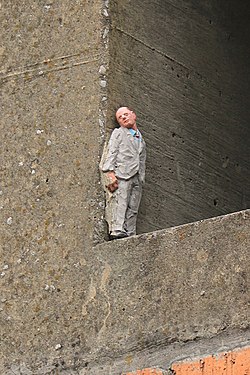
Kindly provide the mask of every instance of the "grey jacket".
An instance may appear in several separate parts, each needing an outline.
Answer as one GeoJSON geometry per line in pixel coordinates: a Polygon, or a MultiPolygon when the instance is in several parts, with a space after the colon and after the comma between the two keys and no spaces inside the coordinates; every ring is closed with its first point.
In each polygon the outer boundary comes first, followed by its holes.
{"type": "Polygon", "coordinates": [[[146,146],[142,137],[139,139],[133,136],[128,128],[120,127],[113,131],[108,144],[108,152],[106,157],[101,168],[103,172],[114,171],[118,178],[126,179],[126,180],[134,176],[138,171],[140,181],[144,183],[145,177],[146,146]]]}

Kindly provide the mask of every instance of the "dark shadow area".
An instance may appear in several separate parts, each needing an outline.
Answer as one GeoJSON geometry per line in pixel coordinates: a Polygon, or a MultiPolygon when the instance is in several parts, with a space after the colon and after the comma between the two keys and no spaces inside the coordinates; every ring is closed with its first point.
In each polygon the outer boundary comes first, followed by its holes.
{"type": "MultiPolygon", "coordinates": [[[[136,111],[140,128],[147,143],[147,169],[146,182],[138,224],[138,233],[146,232],[190,222],[248,208],[250,199],[250,127],[249,123],[250,113],[250,67],[249,62],[250,48],[249,3],[210,0],[202,3],[190,0],[179,2],[172,0],[157,0],[117,1],[113,0],[110,5],[111,18],[109,88],[109,96],[112,115],[118,105],[128,105],[136,111]]],[[[114,124],[110,114],[110,125],[114,124]]]]}

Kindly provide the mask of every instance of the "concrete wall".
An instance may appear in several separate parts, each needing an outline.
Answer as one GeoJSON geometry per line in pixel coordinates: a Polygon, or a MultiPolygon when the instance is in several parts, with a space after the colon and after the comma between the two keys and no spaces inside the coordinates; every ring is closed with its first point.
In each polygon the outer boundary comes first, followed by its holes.
{"type": "MultiPolygon", "coordinates": [[[[2,302],[2,343],[1,373],[8,375],[13,371],[17,374],[67,374],[116,375],[139,369],[156,367],[167,370],[173,362],[223,351],[228,351],[245,346],[250,343],[249,320],[249,280],[250,210],[216,218],[99,245],[92,249],[91,259],[87,259],[85,264],[80,256],[78,262],[71,267],[71,260],[66,258],[63,264],[54,264],[54,274],[51,266],[43,265],[43,272],[30,263],[29,270],[21,276],[16,265],[8,269],[1,289],[5,298],[2,302]],[[33,277],[33,285],[29,284],[32,270],[38,274],[33,277]],[[46,281],[42,279],[47,273],[46,281]],[[13,293],[13,283],[16,289],[13,293]]],[[[74,262],[77,255],[70,254],[74,262]]]]}
{"type": "MultiPolygon", "coordinates": [[[[248,281],[249,211],[186,226],[147,234],[123,241],[92,246],[104,238],[103,195],[99,180],[98,163],[103,142],[107,107],[108,17],[110,9],[116,16],[116,1],[109,9],[107,1],[36,1],[1,1],[1,45],[0,49],[1,69],[1,109],[0,254],[0,375],[81,374],[115,374],[136,369],[162,365],[163,353],[166,366],[182,352],[195,354],[200,346],[218,348],[226,343],[228,350],[241,346],[247,341],[249,322],[246,308],[248,281]],[[185,346],[183,342],[201,338],[198,346],[185,346]]],[[[166,96],[167,109],[170,99],[182,95],[183,80],[179,87],[176,73],[186,75],[173,54],[173,72],[168,57],[149,48],[146,42],[132,38],[136,52],[132,68],[129,60],[124,74],[125,65],[114,65],[125,60],[115,57],[127,48],[127,54],[131,54],[130,36],[119,30],[113,30],[111,46],[112,62],[109,73],[110,117],[117,99],[127,101],[131,79],[138,77],[132,103],[138,111],[138,117],[148,143],[148,182],[145,193],[139,228],[144,231],[174,224],[177,216],[183,218],[185,214],[179,210],[184,198],[188,203],[188,189],[182,176],[184,153],[176,146],[188,129],[181,125],[191,101],[196,116],[201,119],[203,110],[198,113],[199,103],[194,86],[185,102],[189,104],[175,122],[177,101],[170,113],[174,122],[169,134],[172,144],[168,143],[168,149],[159,148],[160,159],[156,162],[151,134],[146,129],[153,129],[153,119],[157,119],[157,139],[163,139],[165,145],[164,113],[156,117],[157,101],[166,96]],[[165,182],[154,182],[153,169],[159,174],[159,167],[170,183],[169,173],[161,160],[163,154],[177,166],[168,191],[165,182]],[[167,93],[154,77],[164,63],[163,81],[168,83],[167,93]],[[170,199],[174,182],[178,185],[180,201],[170,199]],[[146,82],[142,68],[148,64],[146,82]],[[137,101],[144,91],[148,99],[137,101]],[[176,217],[173,211],[173,203],[176,207],[176,217]],[[128,93],[119,99],[121,92],[128,93]],[[170,221],[171,211],[175,219],[170,221]]],[[[231,186],[237,197],[248,197],[237,188],[238,181],[245,190],[248,175],[246,171],[247,150],[244,142],[235,150],[230,145],[239,141],[238,137],[225,141],[231,153],[239,151],[238,180],[229,175],[231,186]]],[[[160,3],[155,2],[153,9],[147,1],[139,11],[135,2],[129,9],[123,1],[122,15],[130,21],[126,24],[132,27],[137,13],[136,23],[140,31],[141,12],[152,13],[153,18],[162,17],[160,3]],[[138,11],[130,13],[134,6],[138,11]]],[[[190,3],[182,3],[191,11],[172,14],[167,23],[180,23],[167,40],[172,46],[171,53],[185,49],[176,48],[175,33],[185,25],[186,14],[201,12],[190,3]]],[[[247,133],[244,120],[248,114],[242,98],[240,137],[245,141],[247,133]]],[[[194,185],[191,196],[198,190],[200,217],[205,217],[201,202],[205,202],[198,187],[194,185]]],[[[237,102],[227,125],[231,135],[237,110],[237,102]]],[[[191,68],[189,82],[205,82],[191,68]]],[[[222,169],[235,171],[230,153],[222,169]]],[[[217,186],[211,172],[211,182],[204,194],[217,186]]],[[[235,47],[239,40],[237,32],[243,33],[243,26],[236,30],[235,47]]],[[[193,204],[189,215],[184,220],[195,218],[193,204]]],[[[218,115],[217,101],[212,100],[211,105],[218,115]]],[[[184,168],[197,176],[200,170],[184,168]]],[[[210,8],[207,12],[216,15],[219,10],[210,8]]],[[[240,64],[239,73],[244,67],[244,53],[240,64]]],[[[202,173],[200,179],[191,177],[197,182],[205,180],[202,173]]],[[[209,145],[204,144],[209,153],[213,153],[209,145]]],[[[215,167],[216,179],[222,180],[215,167]]],[[[232,80],[232,87],[236,89],[236,80],[232,80]]],[[[166,24],[161,20],[159,31],[166,24]]],[[[242,79],[242,91],[247,83],[242,79]]],[[[187,45],[185,53],[191,53],[187,45]]],[[[188,33],[184,27],[183,37],[188,33]]]]}
{"type": "Polygon", "coordinates": [[[105,5],[102,1],[16,1],[0,2],[1,44],[0,52],[1,66],[1,94],[0,199],[0,281],[1,285],[0,312],[1,349],[0,354],[0,374],[4,373],[3,367],[22,362],[34,366],[33,370],[46,363],[60,364],[60,355],[56,350],[58,344],[68,348],[65,362],[69,366],[75,364],[76,349],[80,341],[87,352],[91,344],[85,344],[95,327],[86,328],[82,305],[90,284],[93,237],[103,236],[103,213],[102,192],[100,188],[98,165],[104,120],[105,103],[102,99],[106,90],[104,86],[105,77],[103,67],[106,57],[105,46],[107,35],[103,35],[106,26],[104,17],[105,5]]]}
{"type": "Polygon", "coordinates": [[[102,342],[99,358],[103,355],[108,366],[90,369],[90,374],[105,374],[110,367],[110,374],[118,374],[148,367],[158,367],[166,370],[177,358],[209,354],[231,348],[239,347],[250,343],[249,322],[249,267],[250,231],[250,210],[242,212],[168,229],[141,235],[130,239],[99,245],[96,249],[103,264],[102,279],[105,283],[101,282],[103,292],[106,297],[107,313],[104,325],[106,332],[102,342]],[[110,357],[109,349],[112,353],[112,359],[106,360],[110,357]]]}
{"type": "Polygon", "coordinates": [[[56,1],[49,2],[17,1],[1,3],[1,47],[0,52],[1,70],[1,197],[3,204],[3,223],[12,216],[14,226],[3,226],[12,232],[15,228],[22,228],[21,237],[29,237],[26,232],[38,231],[38,237],[42,237],[49,226],[54,226],[67,233],[67,246],[73,250],[76,243],[86,237],[92,242],[94,218],[100,218],[100,207],[96,201],[100,193],[98,163],[102,133],[104,129],[104,119],[106,102],[102,100],[106,89],[100,85],[102,80],[105,85],[105,75],[99,73],[100,67],[104,68],[107,58],[106,53],[105,20],[101,13],[103,5],[101,0],[94,4],[81,2],[73,3],[66,1],[60,3],[56,1]]]}
{"type": "Polygon", "coordinates": [[[191,0],[178,2],[171,0],[112,1],[111,18],[112,22],[111,45],[111,61],[109,78],[110,98],[110,107],[113,111],[118,104],[127,104],[136,110],[139,123],[148,145],[147,179],[138,226],[139,232],[145,232],[248,208],[250,203],[249,172],[250,149],[249,104],[250,71],[248,60],[250,49],[250,29],[248,20],[250,11],[250,5],[246,2],[237,4],[233,1],[219,1],[213,0],[202,2],[191,0]]]}

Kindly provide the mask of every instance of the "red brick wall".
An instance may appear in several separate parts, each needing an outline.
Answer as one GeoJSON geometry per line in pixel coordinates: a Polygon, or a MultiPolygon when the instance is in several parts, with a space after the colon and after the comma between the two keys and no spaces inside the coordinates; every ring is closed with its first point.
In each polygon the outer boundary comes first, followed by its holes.
{"type": "Polygon", "coordinates": [[[141,370],[137,370],[132,372],[126,373],[121,374],[124,375],[166,375],[170,374],[177,375],[250,375],[250,348],[243,348],[245,349],[236,350],[232,352],[221,353],[205,357],[198,360],[192,361],[185,361],[174,363],[169,371],[166,371],[154,368],[149,368],[141,370]]]}

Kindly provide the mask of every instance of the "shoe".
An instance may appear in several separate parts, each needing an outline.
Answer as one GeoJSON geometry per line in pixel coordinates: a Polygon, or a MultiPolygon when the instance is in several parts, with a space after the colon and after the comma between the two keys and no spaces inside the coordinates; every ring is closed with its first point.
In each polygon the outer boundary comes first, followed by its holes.
{"type": "Polygon", "coordinates": [[[110,240],[119,239],[128,237],[128,236],[127,232],[123,231],[113,231],[112,233],[111,231],[109,238],[110,236],[110,240]]]}

